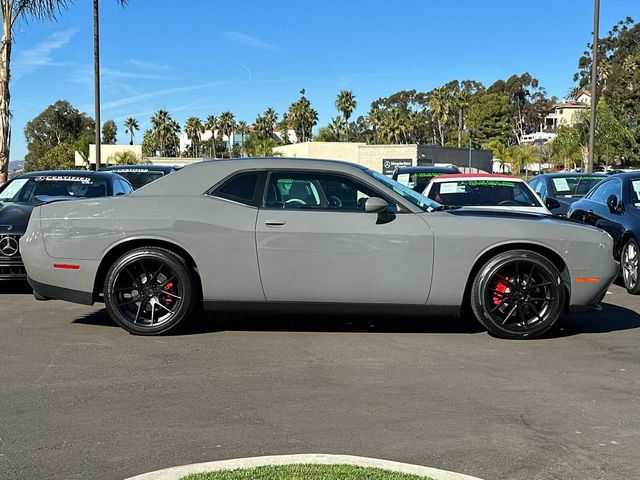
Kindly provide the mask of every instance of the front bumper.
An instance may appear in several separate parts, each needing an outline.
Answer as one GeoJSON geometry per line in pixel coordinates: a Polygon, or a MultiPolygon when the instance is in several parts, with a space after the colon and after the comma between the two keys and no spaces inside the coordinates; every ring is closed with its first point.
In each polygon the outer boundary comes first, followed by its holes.
{"type": "Polygon", "coordinates": [[[5,249],[0,249],[0,281],[9,280],[23,280],[27,278],[26,270],[19,249],[14,253],[7,241],[10,239],[18,246],[22,233],[12,233],[10,234],[4,234],[0,235],[0,242],[5,249]],[[11,255],[7,253],[11,251],[11,255]]]}

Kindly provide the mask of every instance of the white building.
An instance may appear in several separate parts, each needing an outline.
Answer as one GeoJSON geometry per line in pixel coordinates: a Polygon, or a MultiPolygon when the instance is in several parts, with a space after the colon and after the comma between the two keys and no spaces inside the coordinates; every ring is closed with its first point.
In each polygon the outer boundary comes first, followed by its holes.
{"type": "MultiPolygon", "coordinates": [[[[230,136],[224,135],[218,130],[216,130],[216,136],[223,141],[227,150],[230,143],[235,146],[242,147],[242,141],[243,135],[237,131],[232,133],[230,136]]],[[[182,152],[191,146],[192,142],[184,131],[179,137],[180,145],[180,151],[182,152]]],[[[289,143],[296,143],[297,139],[295,131],[290,128],[287,133],[289,143]]],[[[202,142],[210,140],[212,138],[212,134],[211,130],[206,130],[201,136],[200,141],[202,142]]],[[[276,129],[274,132],[274,140],[279,143],[282,139],[282,134],[280,130],[276,129]]],[[[254,131],[251,128],[249,132],[244,134],[244,140],[254,131]]]]}
{"type": "MultiPolygon", "coordinates": [[[[133,145],[125,144],[119,145],[101,144],[100,160],[101,166],[106,166],[110,158],[117,153],[127,152],[131,152],[141,159],[142,157],[142,145],[133,145]]],[[[76,151],[75,154],[75,166],[81,168],[87,168],[90,166],[95,166],[96,162],[96,147],[94,143],[89,146],[89,153],[88,158],[86,161],[80,153],[76,151]]]]}

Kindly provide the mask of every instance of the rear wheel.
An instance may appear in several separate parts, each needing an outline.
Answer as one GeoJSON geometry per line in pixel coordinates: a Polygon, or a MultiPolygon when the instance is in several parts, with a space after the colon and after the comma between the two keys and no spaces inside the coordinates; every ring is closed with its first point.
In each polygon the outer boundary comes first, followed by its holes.
{"type": "Polygon", "coordinates": [[[513,250],[496,255],[481,268],[474,281],[471,292],[471,305],[477,319],[493,334],[501,338],[516,339],[529,339],[541,336],[555,325],[561,314],[564,304],[564,289],[558,269],[542,255],[526,250],[513,250]]]}
{"type": "Polygon", "coordinates": [[[630,238],[625,244],[622,250],[621,261],[622,274],[625,287],[629,293],[634,294],[640,293],[640,280],[639,282],[640,273],[639,269],[640,263],[640,248],[637,241],[633,238],[630,238]]]}
{"type": "Polygon", "coordinates": [[[118,258],[107,273],[103,290],[106,307],[111,317],[119,326],[132,333],[142,335],[157,335],[174,330],[188,320],[196,302],[194,274],[182,257],[168,250],[156,247],[144,247],[132,250],[118,258]]]}

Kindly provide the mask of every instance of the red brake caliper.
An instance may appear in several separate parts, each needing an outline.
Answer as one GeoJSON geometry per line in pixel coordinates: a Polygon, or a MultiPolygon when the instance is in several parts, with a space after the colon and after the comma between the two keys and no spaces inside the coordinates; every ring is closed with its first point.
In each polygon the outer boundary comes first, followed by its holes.
{"type": "Polygon", "coordinates": [[[495,290],[493,297],[493,301],[495,305],[499,305],[503,302],[505,293],[509,293],[509,289],[508,284],[505,280],[499,280],[496,285],[495,290]]]}
{"type": "MultiPolygon", "coordinates": [[[[163,297],[164,302],[167,306],[171,306],[173,304],[174,300],[173,296],[168,295],[164,295],[164,299],[163,297]]],[[[169,282],[163,289],[163,291],[173,294],[174,292],[174,286],[172,282],[169,282]]]]}

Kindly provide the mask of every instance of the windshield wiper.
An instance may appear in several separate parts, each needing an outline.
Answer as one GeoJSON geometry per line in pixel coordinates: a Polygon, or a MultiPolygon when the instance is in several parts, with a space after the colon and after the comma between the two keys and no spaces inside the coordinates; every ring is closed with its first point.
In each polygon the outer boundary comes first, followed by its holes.
{"type": "Polygon", "coordinates": [[[460,207],[462,206],[443,205],[438,205],[440,206],[431,209],[431,211],[437,211],[454,210],[462,208],[460,207]]]}

